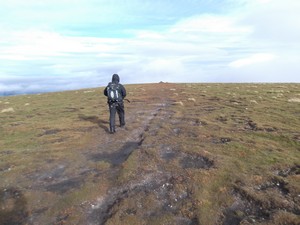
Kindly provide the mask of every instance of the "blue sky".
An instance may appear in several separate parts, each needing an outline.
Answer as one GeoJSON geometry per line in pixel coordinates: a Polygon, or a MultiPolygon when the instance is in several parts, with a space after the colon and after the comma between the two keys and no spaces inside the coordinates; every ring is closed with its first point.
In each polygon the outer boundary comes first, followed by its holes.
{"type": "Polygon", "coordinates": [[[109,82],[113,73],[119,73],[122,84],[166,81],[171,82],[300,82],[300,1],[296,0],[151,0],[42,0],[11,0],[0,2],[0,93],[13,91],[22,93],[46,91],[55,91],[104,86],[109,82]]]}

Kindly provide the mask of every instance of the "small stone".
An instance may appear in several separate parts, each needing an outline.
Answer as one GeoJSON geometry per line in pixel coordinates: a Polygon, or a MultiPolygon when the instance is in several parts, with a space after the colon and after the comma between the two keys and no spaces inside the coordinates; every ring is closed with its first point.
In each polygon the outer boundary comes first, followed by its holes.
{"type": "Polygon", "coordinates": [[[191,101],[196,102],[195,98],[188,98],[188,101],[191,101]]]}
{"type": "Polygon", "coordinates": [[[8,109],[4,109],[0,112],[2,113],[15,112],[13,108],[6,108],[8,109]]]}

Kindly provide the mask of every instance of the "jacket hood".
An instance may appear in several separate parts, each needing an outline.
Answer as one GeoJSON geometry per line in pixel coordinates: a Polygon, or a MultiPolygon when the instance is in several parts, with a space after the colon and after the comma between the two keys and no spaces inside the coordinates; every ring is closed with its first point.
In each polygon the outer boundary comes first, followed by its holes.
{"type": "Polygon", "coordinates": [[[120,79],[118,74],[113,74],[112,79],[112,83],[119,83],[120,79]]]}

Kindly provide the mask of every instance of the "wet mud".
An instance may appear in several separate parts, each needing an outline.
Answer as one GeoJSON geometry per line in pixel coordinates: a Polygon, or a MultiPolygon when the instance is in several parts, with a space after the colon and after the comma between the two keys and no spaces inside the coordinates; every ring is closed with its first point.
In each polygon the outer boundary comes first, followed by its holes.
{"type": "Polygon", "coordinates": [[[299,165],[295,165],[291,167],[284,170],[281,170],[277,172],[278,175],[282,177],[285,177],[293,175],[300,175],[300,163],[299,165]]]}
{"type": "Polygon", "coordinates": [[[50,130],[45,130],[41,135],[40,133],[39,137],[46,135],[51,135],[56,134],[62,131],[59,129],[48,129],[50,130]]]}
{"type": "Polygon", "coordinates": [[[88,155],[88,159],[96,162],[99,161],[104,161],[109,163],[113,166],[117,166],[121,164],[126,161],[133,151],[137,149],[142,143],[143,140],[136,142],[128,142],[126,143],[117,151],[109,153],[100,153],[92,154],[88,155]]]}
{"type": "Polygon", "coordinates": [[[69,191],[72,191],[73,189],[80,188],[80,187],[84,182],[84,181],[83,177],[74,177],[76,178],[72,178],[61,181],[51,184],[46,187],[46,190],[51,192],[55,192],[59,194],[63,194],[69,191]]]}
{"type": "Polygon", "coordinates": [[[219,138],[214,138],[212,139],[212,143],[217,144],[224,144],[228,143],[232,141],[232,139],[228,137],[223,137],[219,138]]]}
{"type": "MultiPolygon", "coordinates": [[[[159,186],[164,182],[164,178],[161,178],[161,180],[157,179],[154,180],[153,178],[149,176],[149,177],[138,183],[133,183],[126,185],[123,187],[116,188],[112,188],[107,195],[99,199],[95,204],[91,213],[89,217],[89,220],[90,224],[97,224],[101,225],[105,223],[108,219],[112,217],[113,211],[113,207],[117,205],[123,200],[137,194],[138,192],[150,190],[159,186]]],[[[125,210],[130,213],[132,213],[135,211],[131,209],[132,210],[125,210]]]]}
{"type": "Polygon", "coordinates": [[[234,203],[223,212],[222,221],[220,224],[225,225],[237,225],[241,224],[242,221],[246,221],[251,224],[252,224],[259,221],[257,220],[263,221],[267,220],[269,217],[269,215],[261,211],[248,201],[239,196],[236,196],[235,199],[234,203]]]}
{"type": "Polygon", "coordinates": [[[128,184],[122,187],[111,189],[107,195],[98,200],[95,204],[94,208],[91,212],[88,219],[90,224],[101,225],[106,223],[108,219],[112,219],[114,217],[122,216],[123,220],[131,216],[137,216],[145,221],[151,222],[154,218],[159,218],[164,215],[168,214],[173,224],[189,224],[194,225],[199,224],[192,205],[186,208],[187,212],[182,214],[182,208],[189,203],[194,202],[191,198],[191,190],[182,185],[187,180],[183,177],[173,176],[166,174],[158,173],[156,174],[147,174],[143,180],[128,184]],[[149,202],[151,202],[151,207],[149,207],[149,202]]]}
{"type": "Polygon", "coordinates": [[[9,155],[15,153],[13,151],[9,150],[4,150],[3,152],[2,150],[0,154],[3,155],[9,155]]]}
{"type": "Polygon", "coordinates": [[[300,223],[300,208],[299,203],[300,203],[298,193],[292,192],[289,188],[288,182],[284,178],[293,175],[298,171],[300,167],[298,164],[292,167],[278,172],[278,176],[274,175],[272,179],[252,188],[247,187],[242,184],[237,183],[232,193],[235,200],[233,204],[225,209],[220,223],[223,225],[238,225],[243,223],[248,224],[253,224],[267,222],[271,224],[275,221],[280,224],[288,224],[295,225],[300,223]],[[284,216],[284,214],[290,215],[286,221],[284,216]]]}
{"type": "Polygon", "coordinates": [[[198,118],[191,118],[181,117],[177,117],[173,119],[172,118],[171,124],[173,125],[184,124],[194,126],[204,126],[208,124],[204,121],[202,121],[198,118]]]}
{"type": "Polygon", "coordinates": [[[4,189],[0,190],[0,224],[3,225],[22,225],[27,223],[29,214],[27,208],[27,201],[25,197],[21,191],[15,188],[6,188],[8,189],[4,189]]]}
{"type": "Polygon", "coordinates": [[[0,167],[0,172],[5,172],[11,170],[11,166],[9,165],[4,165],[0,167]]]}
{"type": "MultiPolygon", "coordinates": [[[[41,183],[54,181],[57,180],[62,179],[67,166],[60,164],[62,165],[57,165],[57,166],[52,168],[48,168],[48,170],[40,171],[42,170],[36,170],[26,175],[27,178],[33,181],[33,183],[37,184],[41,183]]],[[[50,160],[49,161],[48,163],[52,163],[54,161],[50,160]]]]}
{"type": "Polygon", "coordinates": [[[275,177],[270,181],[267,182],[263,184],[256,188],[258,189],[265,192],[271,189],[271,190],[274,189],[278,190],[282,195],[286,195],[289,194],[289,189],[287,187],[288,183],[287,183],[283,180],[275,177]]]}
{"type": "Polygon", "coordinates": [[[250,120],[246,120],[245,123],[244,129],[247,130],[257,131],[258,130],[258,126],[257,125],[254,121],[250,120]]]}
{"type": "Polygon", "coordinates": [[[212,160],[211,160],[206,157],[200,155],[194,154],[186,154],[180,161],[180,163],[181,167],[185,169],[188,168],[203,169],[207,169],[211,168],[214,164],[212,160]]]}
{"type": "Polygon", "coordinates": [[[213,167],[214,165],[214,161],[206,157],[199,154],[193,153],[189,153],[183,152],[178,149],[174,149],[170,146],[162,146],[160,150],[160,156],[163,160],[167,162],[172,162],[170,161],[174,160],[178,161],[178,166],[182,168],[183,169],[209,169],[213,167]]]}
{"type": "MultiPolygon", "coordinates": [[[[61,195],[71,191],[75,189],[79,189],[84,183],[85,182],[84,177],[84,173],[77,174],[70,174],[66,173],[68,166],[62,164],[50,169],[49,169],[45,171],[35,171],[30,173],[26,175],[27,179],[29,179],[32,181],[31,188],[42,191],[52,192],[61,195]]],[[[47,163],[51,164],[51,160],[47,163]]]]}
{"type": "Polygon", "coordinates": [[[174,159],[178,157],[178,151],[175,151],[169,147],[165,147],[161,149],[160,156],[163,160],[167,161],[167,162],[174,159]]]}

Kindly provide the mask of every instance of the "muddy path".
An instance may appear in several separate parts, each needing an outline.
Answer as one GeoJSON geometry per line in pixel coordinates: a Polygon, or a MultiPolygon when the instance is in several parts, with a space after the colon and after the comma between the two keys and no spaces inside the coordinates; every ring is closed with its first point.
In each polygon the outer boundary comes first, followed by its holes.
{"type": "Polygon", "coordinates": [[[173,150],[174,146],[166,145],[161,141],[154,144],[150,138],[157,138],[157,134],[160,129],[159,124],[163,121],[169,120],[172,116],[173,112],[169,109],[170,103],[160,106],[146,115],[143,128],[138,131],[133,131],[130,138],[138,137],[126,143],[117,152],[92,155],[90,159],[109,162],[111,166],[111,170],[115,170],[114,177],[119,180],[109,187],[107,192],[96,201],[93,201],[92,206],[87,215],[87,221],[91,224],[140,224],[144,223],[149,224],[155,224],[160,223],[164,220],[171,224],[199,224],[194,205],[195,203],[192,196],[193,190],[192,185],[186,185],[191,181],[188,174],[184,169],[188,168],[209,170],[214,164],[212,160],[197,154],[180,153],[179,151],[173,150]],[[125,168],[119,166],[126,161],[131,154],[134,154],[135,161],[134,170],[129,175],[129,177],[123,177],[125,168]],[[165,168],[168,163],[173,169],[165,168]],[[134,219],[136,222],[129,222],[134,219]]]}
{"type": "MultiPolygon", "coordinates": [[[[172,110],[175,100],[167,97],[163,97],[149,104],[150,110],[146,107],[137,111],[133,117],[129,116],[127,121],[134,123],[133,118],[138,118],[139,126],[135,129],[117,130],[117,134],[122,134],[123,131],[129,134],[118,150],[114,151],[97,153],[86,153],[89,160],[108,163],[110,166],[108,173],[103,176],[110,181],[106,192],[98,196],[97,199],[90,202],[90,207],[85,208],[87,211],[85,220],[90,224],[156,224],[166,222],[173,224],[189,224],[194,225],[199,224],[195,205],[197,204],[193,199],[193,186],[188,184],[192,179],[186,170],[187,168],[207,170],[213,167],[214,162],[208,158],[199,154],[185,153],[176,150],[175,143],[164,142],[163,139],[174,135],[174,131],[172,128],[167,134],[164,130],[164,138],[158,134],[164,129],[163,125],[166,121],[170,121],[176,112],[172,110]]],[[[105,146],[101,145],[101,148],[108,148],[109,143],[105,146]]],[[[160,92],[160,96],[170,96],[168,95],[160,92]]],[[[120,138],[117,135],[112,138],[120,138]]]]}

